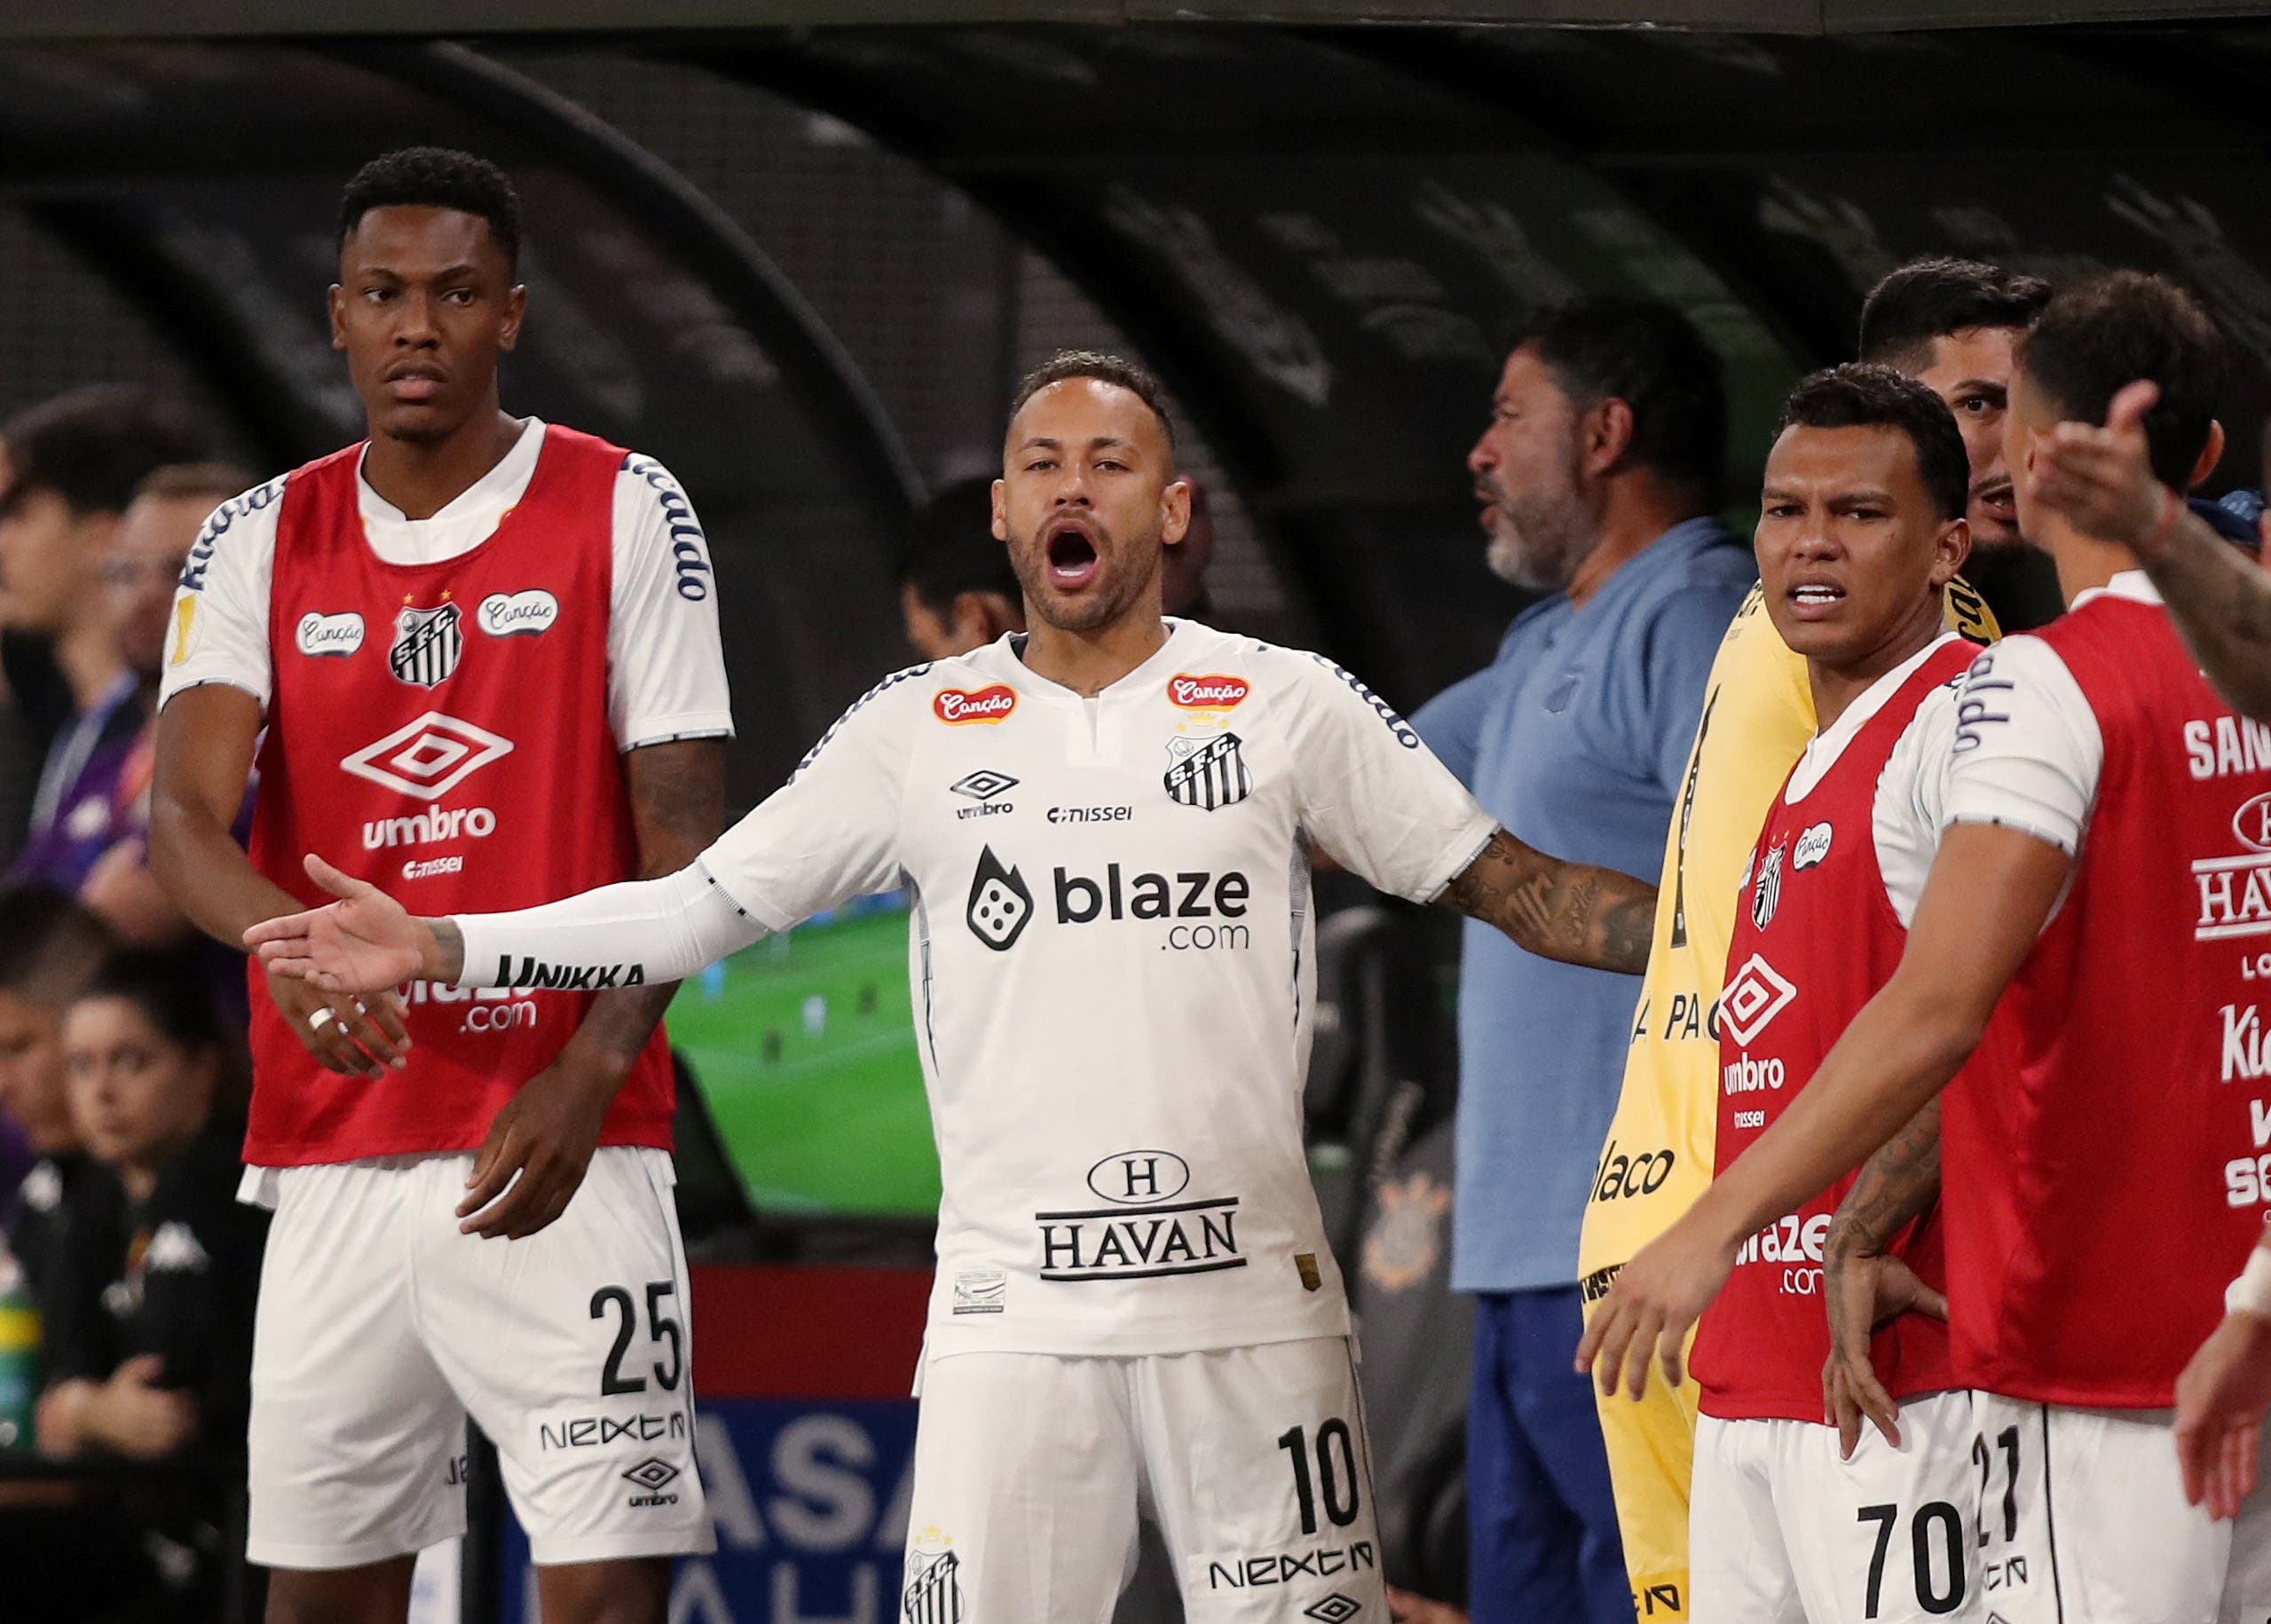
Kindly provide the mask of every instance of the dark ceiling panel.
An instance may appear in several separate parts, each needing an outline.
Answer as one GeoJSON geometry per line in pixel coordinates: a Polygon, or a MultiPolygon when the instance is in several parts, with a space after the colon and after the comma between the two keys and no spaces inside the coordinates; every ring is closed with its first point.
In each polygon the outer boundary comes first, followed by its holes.
{"type": "Polygon", "coordinates": [[[1281,566],[1316,600],[1327,643],[1404,703],[1485,660],[1517,601],[1486,572],[1463,459],[1485,420],[1506,335],[1525,318],[1581,292],[1667,297],[1690,312],[1725,358],[1739,422],[1738,464],[1755,468],[1768,425],[1802,359],[1713,266],[1507,104],[1369,54],[1374,37],[1329,32],[970,28],[953,30],[853,29],[709,43],[698,59],[859,124],[973,193],[1087,289],[1171,380],[1259,516],[1281,566]]]}
{"type": "Polygon", "coordinates": [[[663,30],[967,23],[1281,23],[1483,22],[1509,26],[1811,34],[2260,16],[2263,5],[2235,0],[201,0],[193,7],[172,0],[12,0],[0,11],[0,38],[49,41],[130,38],[385,35],[466,37],[492,34],[650,33],[663,30]]]}
{"type": "MultiPolygon", "coordinates": [[[[2271,352],[2271,234],[2260,219],[2271,165],[2260,86],[2271,76],[2271,30],[2260,25],[1842,35],[1471,28],[1089,27],[1059,23],[657,33],[603,48],[755,86],[856,128],[966,193],[1083,288],[1171,382],[1258,520],[1281,572],[1318,606],[1322,639],[1405,702],[1485,658],[1512,601],[1485,575],[1462,461],[1482,417],[1508,327],[1573,293],[1655,294],[1684,307],[1726,359],[1734,401],[1736,490],[1762,459],[1778,397],[1796,371],[1849,354],[1860,295],[1890,264],[1920,252],[1969,252],[2067,280],[2116,264],[2165,270],[2189,282],[2247,348],[2271,352]]],[[[199,174],[233,175],[252,152],[250,183],[321,196],[382,127],[476,142],[530,172],[547,221],[536,264],[560,276],[564,311],[587,284],[584,331],[610,339],[622,302],[628,366],[524,368],[604,427],[607,390],[665,389],[642,368],[709,359],[704,345],[641,327],[671,272],[714,294],[724,283],[701,243],[642,213],[601,151],[543,139],[563,109],[484,100],[482,56],[360,43],[329,53],[202,45],[0,53],[0,180],[28,209],[78,210],[83,231],[122,193],[186,209],[199,174]],[[264,93],[284,85],[285,124],[264,93]]],[[[744,491],[780,562],[749,623],[807,681],[823,562],[843,538],[832,485],[834,435],[792,391],[698,401],[682,439],[714,508],[744,491]],[[729,465],[752,443],[761,467],[729,465]]],[[[2233,414],[2232,477],[2252,475],[2261,374],[2233,414]]],[[[859,542],[862,595],[879,584],[871,535],[859,542]]],[[[181,239],[141,225],[154,249],[181,239]]]]}

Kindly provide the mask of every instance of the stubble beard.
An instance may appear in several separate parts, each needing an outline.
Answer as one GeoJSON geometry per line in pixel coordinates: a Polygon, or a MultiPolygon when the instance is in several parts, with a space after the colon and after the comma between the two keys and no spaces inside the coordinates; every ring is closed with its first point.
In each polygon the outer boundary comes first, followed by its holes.
{"type": "MultiPolygon", "coordinates": [[[[1098,553],[1100,589],[1070,600],[1057,593],[1048,578],[1046,550],[1038,537],[1019,554],[1017,572],[1029,612],[1055,630],[1080,634],[1097,631],[1126,618],[1142,597],[1147,580],[1140,577],[1125,576],[1113,565],[1124,552],[1123,545],[1100,529],[1098,553]]],[[[1155,579],[1161,573],[1156,561],[1152,574],[1155,579]]]]}
{"type": "Polygon", "coordinates": [[[1575,502],[1565,498],[1548,503],[1532,501],[1518,516],[1510,511],[1510,503],[1502,501],[1491,529],[1486,560],[1494,575],[1511,585],[1533,591],[1553,592],[1565,589],[1592,545],[1575,502]]]}

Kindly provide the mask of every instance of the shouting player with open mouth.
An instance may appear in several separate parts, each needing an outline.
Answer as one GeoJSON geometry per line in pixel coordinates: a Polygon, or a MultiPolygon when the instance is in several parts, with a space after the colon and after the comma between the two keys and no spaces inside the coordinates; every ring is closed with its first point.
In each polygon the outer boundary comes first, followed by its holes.
{"type": "Polygon", "coordinates": [[[1616,872],[1548,859],[1497,829],[1389,706],[1329,660],[1162,617],[1162,551],[1182,537],[1190,508],[1156,384],[1113,357],[1068,354],[1038,370],[1014,399],[993,516],[1022,584],[1031,633],[888,677],[848,710],[783,787],[682,872],[514,913],[423,918],[311,855],[309,873],[343,901],[247,932],[272,970],[338,995],[425,977],[451,984],[613,986],[670,981],[821,910],[908,878],[919,897],[910,942],[920,1044],[945,1189],[924,1362],[904,1612],[911,1619],[1106,1620],[1134,1556],[1139,1502],[1157,1516],[1193,1618],[1384,1620],[1385,1609],[1346,1305],[1303,1161],[1299,1097],[1315,1000],[1308,850],[1313,844],[1386,891],[1460,908],[1555,958],[1645,953],[1655,888],[1616,872]]]}

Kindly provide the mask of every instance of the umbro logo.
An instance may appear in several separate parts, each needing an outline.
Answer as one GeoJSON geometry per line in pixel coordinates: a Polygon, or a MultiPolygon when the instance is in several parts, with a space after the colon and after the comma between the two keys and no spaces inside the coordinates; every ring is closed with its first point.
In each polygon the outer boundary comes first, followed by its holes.
{"type": "Polygon", "coordinates": [[[431,711],[344,758],[339,762],[344,771],[404,794],[428,800],[437,800],[483,767],[513,751],[513,741],[444,713],[431,711]]]}
{"type": "Polygon", "coordinates": [[[1361,1604],[1344,1593],[1334,1592],[1303,1610],[1303,1615],[1321,1624],[1344,1624],[1359,1616],[1362,1610],[1361,1604]]]}
{"type": "Polygon", "coordinates": [[[666,1493],[666,1486],[681,1475],[679,1469],[659,1459],[650,1457],[621,1473],[620,1477],[643,1491],[628,1497],[627,1503],[634,1508],[652,1508],[677,1504],[680,1497],[674,1493],[666,1493]]]}
{"type": "Polygon", "coordinates": [[[1748,1046],[1795,995],[1795,987],[1755,952],[1728,983],[1722,996],[1719,1016],[1721,1027],[1740,1045],[1748,1046]]]}
{"type": "Polygon", "coordinates": [[[1017,785],[1020,781],[1013,777],[990,769],[982,769],[966,776],[950,786],[950,792],[979,800],[986,800],[1017,785]]]}

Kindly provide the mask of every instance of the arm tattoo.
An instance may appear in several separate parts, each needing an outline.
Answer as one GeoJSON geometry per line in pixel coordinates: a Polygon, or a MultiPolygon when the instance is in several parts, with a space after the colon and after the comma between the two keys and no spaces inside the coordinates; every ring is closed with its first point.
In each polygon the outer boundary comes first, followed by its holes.
{"type": "Polygon", "coordinates": [[[1613,870],[1548,857],[1501,829],[1494,832],[1482,852],[1444,891],[1438,902],[1497,927],[1523,948],[1544,957],[1610,972],[1636,974],[1645,970],[1653,934],[1656,887],[1613,870]]]}
{"type": "Polygon", "coordinates": [[[440,974],[438,977],[445,985],[453,983],[462,975],[464,967],[464,947],[461,930],[449,917],[436,917],[423,921],[436,939],[440,974]]]}
{"type": "Polygon", "coordinates": [[[2145,562],[2146,572],[2162,595],[2186,642],[2220,694],[2241,713],[2260,721],[2271,720],[2271,579],[2217,536],[2194,514],[2183,514],[2165,552],[2145,562]]]}
{"type": "Polygon", "coordinates": [[[1936,1199],[1940,1189],[1940,1100],[1936,1097],[1863,1166],[1856,1183],[1836,1211],[1824,1245],[1827,1257],[1838,1260],[1855,1254],[1879,1254],[1902,1226],[1925,1213],[1936,1199]]]}
{"type": "MultiPolygon", "coordinates": [[[[724,822],[724,744],[717,739],[675,741],[633,749],[623,757],[639,850],[639,879],[655,879],[674,872],[692,863],[722,832],[724,822]]],[[[667,1008],[676,982],[601,992],[570,1044],[586,1058],[612,1072],[626,1075],[667,1008]]]]}

